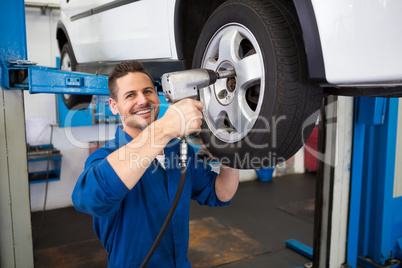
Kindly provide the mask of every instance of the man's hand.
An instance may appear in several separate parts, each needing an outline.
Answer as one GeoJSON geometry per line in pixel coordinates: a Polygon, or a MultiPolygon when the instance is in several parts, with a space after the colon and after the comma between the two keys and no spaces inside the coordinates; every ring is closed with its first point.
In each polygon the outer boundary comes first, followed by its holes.
{"type": "Polygon", "coordinates": [[[191,134],[199,134],[201,130],[202,118],[202,111],[204,104],[199,101],[191,99],[184,99],[174,104],[170,105],[165,114],[160,120],[160,123],[162,123],[165,131],[173,137],[183,137],[187,136],[191,134]]]}

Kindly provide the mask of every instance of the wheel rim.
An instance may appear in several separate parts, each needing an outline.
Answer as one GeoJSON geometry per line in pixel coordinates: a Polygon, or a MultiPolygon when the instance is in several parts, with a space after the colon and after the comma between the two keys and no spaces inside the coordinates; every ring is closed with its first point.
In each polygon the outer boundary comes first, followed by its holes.
{"type": "MultiPolygon", "coordinates": [[[[71,60],[69,55],[67,54],[69,53],[64,53],[61,58],[60,69],[63,70],[68,71],[72,71],[71,60]]],[[[67,100],[69,99],[71,95],[69,94],[63,94],[63,97],[67,100]]]]}
{"type": "Polygon", "coordinates": [[[234,23],[230,23],[221,27],[213,36],[206,47],[201,64],[202,68],[218,71],[234,69],[237,76],[219,80],[214,84],[200,91],[200,99],[205,104],[203,112],[205,121],[212,132],[217,138],[227,143],[233,143],[238,141],[245,137],[253,128],[260,113],[265,89],[265,79],[264,64],[260,47],[254,35],[247,28],[242,25],[234,23]]]}

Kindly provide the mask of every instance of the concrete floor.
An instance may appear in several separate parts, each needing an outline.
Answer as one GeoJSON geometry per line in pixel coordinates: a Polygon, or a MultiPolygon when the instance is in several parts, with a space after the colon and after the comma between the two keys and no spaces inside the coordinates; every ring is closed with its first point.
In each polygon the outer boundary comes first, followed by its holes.
{"type": "MultiPolygon", "coordinates": [[[[289,239],[294,239],[310,247],[313,247],[313,222],[314,212],[315,174],[309,173],[300,175],[291,175],[275,178],[270,182],[264,182],[254,181],[241,183],[235,197],[229,206],[221,208],[200,207],[197,202],[192,202],[190,210],[190,220],[197,220],[211,217],[224,226],[238,230],[250,239],[268,248],[269,252],[229,263],[219,265],[226,268],[259,267],[285,268],[300,267],[311,261],[301,255],[286,247],[285,242],[289,239]]],[[[92,221],[91,216],[77,212],[73,207],[60,209],[47,211],[43,216],[42,212],[32,213],[32,221],[34,240],[35,267],[75,267],[107,267],[106,254],[92,229],[92,221]],[[43,217],[43,227],[39,227],[43,217]]],[[[192,263],[193,267],[202,267],[196,263],[192,263]]]]}

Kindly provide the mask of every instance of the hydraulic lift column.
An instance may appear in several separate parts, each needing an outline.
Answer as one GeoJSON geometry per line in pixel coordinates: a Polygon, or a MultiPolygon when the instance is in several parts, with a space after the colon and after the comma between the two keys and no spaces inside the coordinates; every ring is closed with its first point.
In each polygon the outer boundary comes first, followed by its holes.
{"type": "Polygon", "coordinates": [[[326,98],[325,107],[321,115],[320,135],[324,134],[325,140],[321,140],[318,149],[318,161],[316,199],[316,210],[314,232],[315,232],[314,243],[314,267],[342,267],[346,259],[346,251],[348,224],[349,203],[352,149],[353,129],[354,101],[352,97],[344,97],[330,96],[326,98]]]}
{"type": "Polygon", "coordinates": [[[25,121],[23,99],[23,90],[27,90],[31,93],[74,94],[109,95],[107,84],[107,76],[102,76],[62,71],[55,68],[35,66],[27,59],[26,28],[25,23],[25,8],[23,0],[2,0],[2,13],[0,17],[0,168],[1,172],[0,183],[0,267],[10,268],[15,267],[34,267],[29,187],[27,161],[27,153],[25,131],[25,121]]]}
{"type": "MultiPolygon", "coordinates": [[[[33,251],[31,227],[31,216],[27,162],[24,107],[22,90],[5,90],[0,87],[0,168],[1,172],[0,181],[0,267],[34,267],[33,260],[33,251]]],[[[24,1],[7,0],[6,3],[2,2],[2,13],[0,17],[0,59],[6,61],[18,58],[22,60],[27,59],[25,28],[25,24],[24,1]]],[[[0,81],[5,79],[4,71],[0,64],[0,81]]]]}

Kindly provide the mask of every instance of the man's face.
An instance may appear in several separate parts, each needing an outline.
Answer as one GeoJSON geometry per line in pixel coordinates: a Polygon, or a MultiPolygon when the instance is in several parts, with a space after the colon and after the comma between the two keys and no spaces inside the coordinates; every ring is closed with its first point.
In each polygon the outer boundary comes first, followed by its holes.
{"type": "Polygon", "coordinates": [[[131,130],[142,130],[151,123],[156,120],[159,113],[159,107],[160,101],[156,90],[150,78],[146,74],[138,72],[130,73],[116,80],[116,86],[117,100],[109,99],[109,104],[114,115],[119,114],[123,123],[123,125],[126,131],[131,130]]]}

